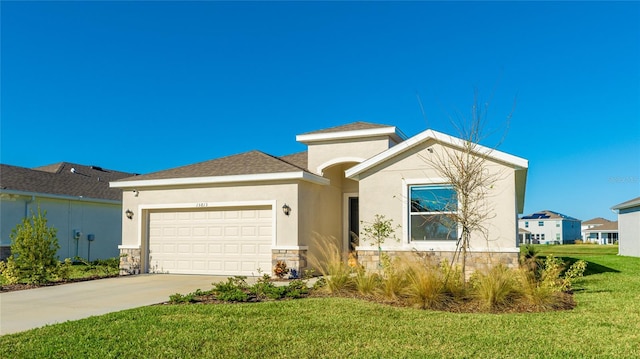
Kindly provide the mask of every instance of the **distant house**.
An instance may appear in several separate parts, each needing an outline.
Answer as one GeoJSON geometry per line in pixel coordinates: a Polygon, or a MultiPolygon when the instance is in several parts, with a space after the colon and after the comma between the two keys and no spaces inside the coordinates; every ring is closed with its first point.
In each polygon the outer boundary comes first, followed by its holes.
{"type": "Polygon", "coordinates": [[[57,229],[57,236],[60,247],[57,253],[59,259],[79,257],[92,260],[100,258],[118,257],[119,253],[118,246],[121,240],[122,194],[120,190],[108,187],[110,181],[132,176],[134,174],[108,170],[95,166],[88,166],[62,162],[47,166],[30,169],[22,167],[0,164],[0,258],[4,259],[10,255],[10,233],[26,216],[30,216],[32,211],[37,212],[38,207],[47,213],[46,217],[49,225],[57,229]]]}
{"type": "Polygon", "coordinates": [[[532,214],[521,217],[519,221],[519,227],[530,232],[531,239],[532,243],[549,244],[573,244],[575,240],[581,239],[581,220],[556,212],[548,210],[544,210],[532,214]]]}
{"type": "Polygon", "coordinates": [[[587,233],[586,230],[591,229],[595,227],[610,223],[613,222],[609,220],[601,217],[597,217],[586,221],[582,221],[581,226],[582,239],[584,243],[591,242],[589,241],[594,242],[593,238],[589,238],[588,239],[589,235],[593,236],[593,232],[587,233]]]}
{"type": "Polygon", "coordinates": [[[531,232],[526,230],[522,228],[518,228],[518,236],[519,240],[518,244],[520,245],[527,244],[537,244],[532,241],[531,236],[531,232]]]}
{"type": "Polygon", "coordinates": [[[585,242],[591,243],[602,244],[618,244],[618,221],[607,221],[606,223],[599,225],[583,230],[583,238],[586,238],[585,242]]]}
{"type": "Polygon", "coordinates": [[[620,255],[640,257],[640,197],[638,197],[616,205],[611,209],[618,211],[619,250],[620,255]]]}
{"type": "MultiPolygon", "coordinates": [[[[394,126],[358,122],[298,135],[295,140],[307,146],[307,151],[278,158],[257,150],[112,182],[112,187],[123,190],[123,210],[130,211],[131,217],[123,219],[121,268],[124,272],[153,271],[188,274],[257,275],[259,269],[268,273],[280,259],[299,272],[314,267],[314,260],[323,261],[322,252],[332,244],[345,254],[356,253],[359,262],[367,268],[378,269],[378,249],[369,242],[360,242],[355,234],[362,234],[361,222],[371,223],[377,215],[383,215],[397,226],[398,241],[387,240],[381,249],[393,258],[422,252],[437,259],[453,259],[460,230],[449,221],[446,212],[458,211],[458,196],[454,188],[434,167],[429,158],[462,151],[464,141],[429,129],[409,138],[394,126]]],[[[483,223],[493,236],[489,239],[474,232],[470,241],[469,256],[477,268],[494,262],[516,267],[518,262],[517,233],[517,214],[523,210],[528,160],[479,146],[477,155],[487,157],[487,170],[500,176],[487,199],[487,205],[496,212],[483,223]]]]}

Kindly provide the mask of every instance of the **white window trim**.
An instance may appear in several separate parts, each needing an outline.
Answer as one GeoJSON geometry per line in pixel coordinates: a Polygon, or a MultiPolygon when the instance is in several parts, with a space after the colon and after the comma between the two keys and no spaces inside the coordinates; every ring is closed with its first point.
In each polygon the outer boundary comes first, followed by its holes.
{"type": "Polygon", "coordinates": [[[433,177],[429,178],[420,178],[402,179],[402,216],[403,226],[402,241],[402,247],[410,250],[415,249],[423,251],[425,250],[436,251],[449,251],[456,250],[456,241],[447,240],[447,241],[436,240],[430,241],[416,241],[412,242],[410,238],[410,218],[409,197],[410,199],[409,187],[415,185],[452,185],[447,179],[439,177],[433,177]]]}

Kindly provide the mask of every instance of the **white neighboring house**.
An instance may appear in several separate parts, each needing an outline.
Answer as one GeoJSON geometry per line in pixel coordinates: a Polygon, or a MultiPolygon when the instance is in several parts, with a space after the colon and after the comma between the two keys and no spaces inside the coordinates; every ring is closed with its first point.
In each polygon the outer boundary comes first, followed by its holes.
{"type": "Polygon", "coordinates": [[[587,238],[586,239],[585,243],[593,243],[606,245],[607,244],[618,244],[618,221],[607,221],[609,222],[600,225],[594,226],[588,229],[583,230],[583,238],[587,238]]]}
{"type": "Polygon", "coordinates": [[[556,212],[548,210],[544,210],[532,214],[521,217],[519,221],[519,228],[524,229],[530,232],[531,243],[538,244],[573,244],[575,240],[581,239],[581,220],[556,212]]]}
{"type": "Polygon", "coordinates": [[[57,236],[60,247],[56,255],[61,260],[78,256],[90,260],[111,258],[119,255],[118,246],[121,242],[122,214],[122,194],[120,190],[108,187],[110,181],[132,176],[134,174],[108,170],[95,166],[88,166],[63,162],[33,169],[2,164],[0,168],[0,260],[10,256],[11,232],[26,217],[30,217],[32,211],[37,212],[38,207],[46,213],[47,224],[57,229],[57,236]]]}
{"type": "Polygon", "coordinates": [[[618,211],[619,250],[619,255],[640,257],[640,197],[638,197],[616,205],[611,209],[618,211]]]}
{"type": "Polygon", "coordinates": [[[591,232],[587,233],[586,230],[590,229],[606,224],[613,222],[602,217],[598,217],[586,221],[582,221],[581,226],[582,239],[584,243],[590,242],[594,242],[595,238],[589,238],[590,234],[593,237],[595,232],[591,232]]]}

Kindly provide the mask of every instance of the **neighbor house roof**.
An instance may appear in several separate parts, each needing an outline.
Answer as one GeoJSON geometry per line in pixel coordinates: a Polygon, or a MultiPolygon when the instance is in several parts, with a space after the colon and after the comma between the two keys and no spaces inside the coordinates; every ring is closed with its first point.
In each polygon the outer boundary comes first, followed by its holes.
{"type": "Polygon", "coordinates": [[[560,213],[548,210],[544,210],[542,211],[536,212],[532,214],[521,217],[521,219],[538,220],[546,220],[550,219],[554,220],[561,219],[574,221],[578,221],[580,220],[560,213]]]}
{"type": "Polygon", "coordinates": [[[397,143],[404,141],[407,137],[397,127],[393,126],[363,122],[355,122],[349,124],[301,134],[296,136],[296,141],[303,143],[321,142],[326,141],[344,140],[367,137],[384,136],[390,137],[397,143]]]}
{"type": "Polygon", "coordinates": [[[301,165],[305,165],[301,159],[303,152],[280,158],[256,150],[247,152],[184,166],[115,181],[110,185],[117,188],[152,186],[223,183],[249,181],[302,179],[325,184],[326,179],[309,172],[301,165]]]}
{"type": "Polygon", "coordinates": [[[7,193],[19,193],[31,195],[42,194],[88,198],[107,200],[122,201],[122,191],[109,187],[109,182],[134,175],[135,174],[104,169],[96,166],[89,166],[64,162],[53,164],[32,169],[4,164],[0,165],[0,191],[7,193]]]}
{"type": "Polygon", "coordinates": [[[592,228],[586,229],[585,228],[584,232],[617,232],[618,230],[618,222],[616,221],[611,221],[609,222],[592,228]]]}
{"type": "Polygon", "coordinates": [[[621,203],[612,207],[613,210],[627,209],[628,208],[640,206],[640,197],[638,197],[622,203],[621,203]]]}
{"type": "Polygon", "coordinates": [[[582,225],[602,225],[608,223],[612,222],[611,221],[607,219],[601,217],[597,217],[586,221],[582,221],[582,225]]]}

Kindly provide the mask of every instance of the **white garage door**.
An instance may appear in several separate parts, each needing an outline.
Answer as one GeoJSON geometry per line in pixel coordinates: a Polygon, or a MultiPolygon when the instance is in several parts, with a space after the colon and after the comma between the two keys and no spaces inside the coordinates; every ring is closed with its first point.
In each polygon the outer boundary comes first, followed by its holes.
{"type": "Polygon", "coordinates": [[[241,275],[258,275],[258,268],[267,273],[271,272],[272,212],[270,207],[185,211],[159,211],[150,213],[149,226],[149,272],[157,272],[183,274],[241,275]]]}

